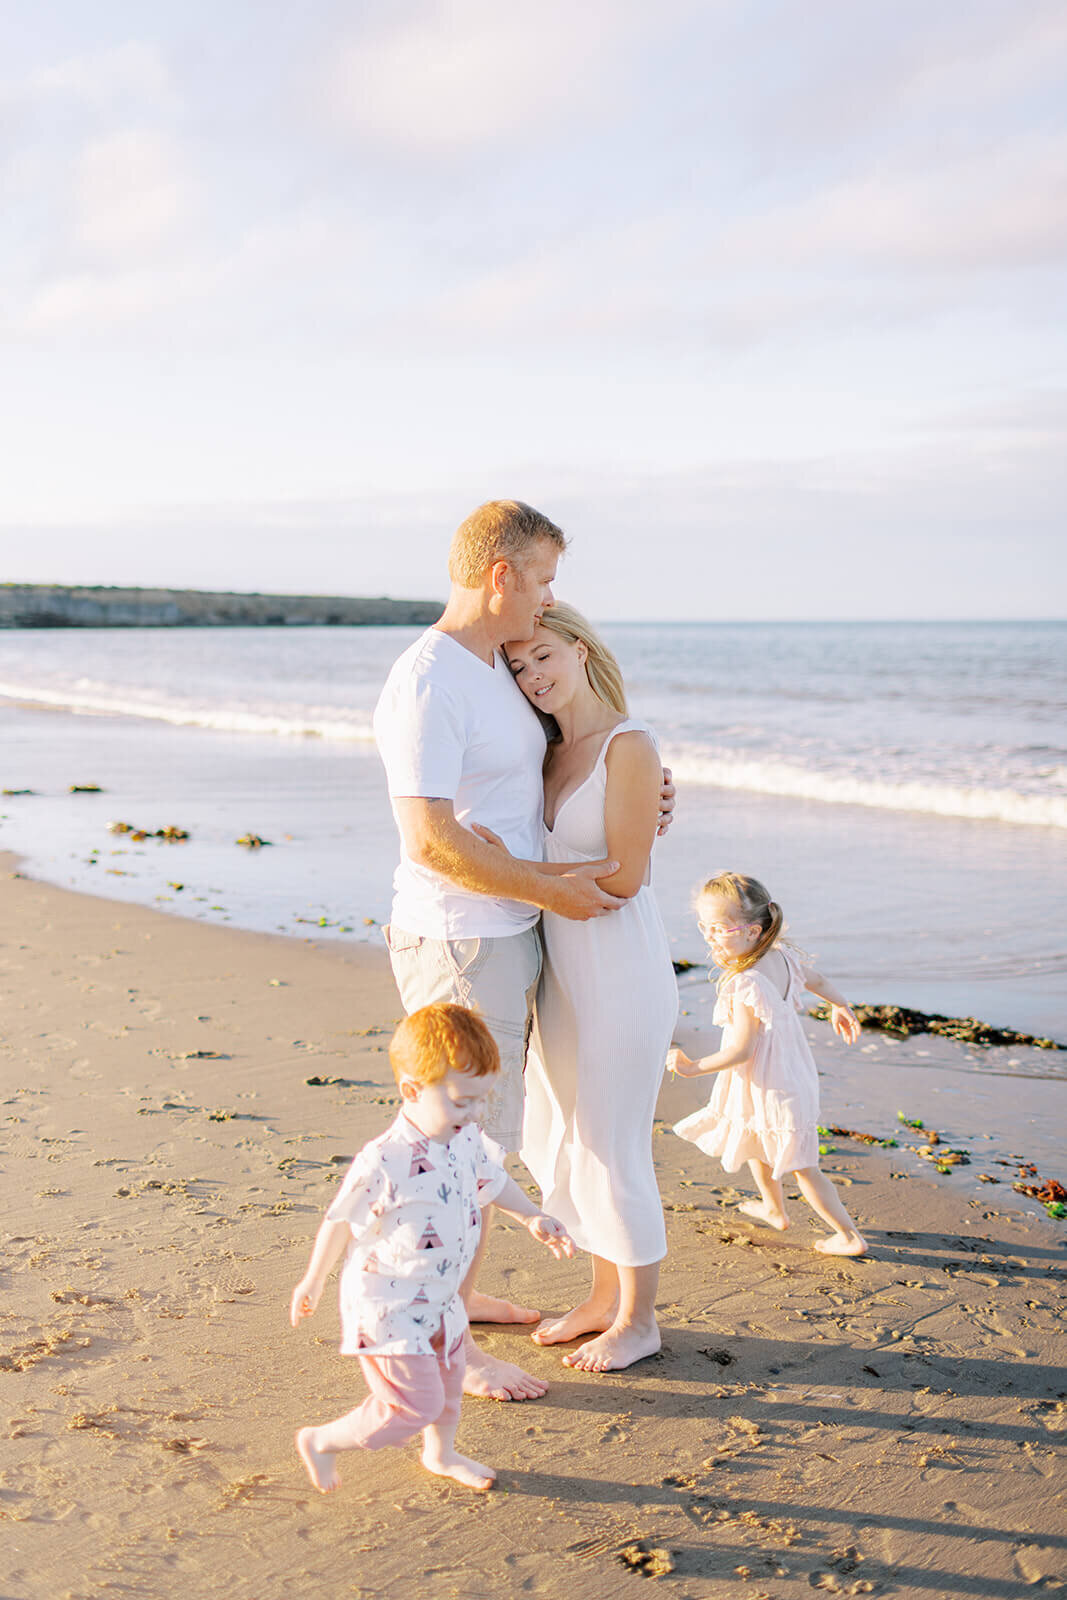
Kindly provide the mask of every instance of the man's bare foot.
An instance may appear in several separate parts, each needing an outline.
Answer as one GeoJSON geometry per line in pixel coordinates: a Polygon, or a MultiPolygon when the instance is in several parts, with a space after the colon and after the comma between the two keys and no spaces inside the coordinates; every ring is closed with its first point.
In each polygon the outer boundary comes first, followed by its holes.
{"type": "Polygon", "coordinates": [[[790,1226],[790,1220],[784,1211],[762,1200],[742,1201],[736,1209],[745,1215],[781,1232],[790,1226]]]}
{"type": "Polygon", "coordinates": [[[826,1238],[817,1240],[814,1244],[814,1250],[830,1255],[855,1257],[865,1254],[868,1248],[867,1241],[855,1230],[848,1233],[835,1233],[826,1238]]]}
{"type": "Polygon", "coordinates": [[[473,1397],[490,1398],[502,1401],[520,1401],[539,1398],[547,1392],[548,1384],[526,1372],[516,1364],[498,1359],[485,1351],[468,1335],[466,1346],[466,1368],[462,1392],[473,1397]]]}
{"type": "Polygon", "coordinates": [[[312,1427],[304,1427],[297,1431],[295,1438],[295,1445],[303,1461],[313,1484],[320,1492],[326,1493],[337,1489],[340,1485],[340,1479],[335,1468],[336,1457],[334,1453],[316,1450],[312,1442],[316,1430],[312,1427]]]}
{"type": "Polygon", "coordinates": [[[597,1372],[621,1369],[656,1353],[662,1345],[658,1327],[653,1322],[652,1327],[614,1324],[595,1338],[580,1346],[578,1350],[563,1357],[563,1363],[572,1369],[597,1372]]]}
{"type": "Polygon", "coordinates": [[[491,1488],[496,1478],[496,1470],[454,1451],[433,1452],[428,1445],[421,1455],[422,1464],[432,1473],[450,1478],[473,1489],[484,1490],[491,1488]]]}
{"type": "Polygon", "coordinates": [[[614,1305],[607,1307],[586,1301],[563,1316],[545,1321],[531,1334],[531,1339],[540,1346],[569,1342],[590,1333],[603,1331],[609,1328],[614,1320],[616,1309],[614,1305]]]}
{"type": "Polygon", "coordinates": [[[506,1300],[482,1294],[475,1290],[471,1295],[467,1309],[469,1322],[508,1324],[526,1324],[539,1321],[540,1313],[533,1309],[518,1306],[506,1300]]]}

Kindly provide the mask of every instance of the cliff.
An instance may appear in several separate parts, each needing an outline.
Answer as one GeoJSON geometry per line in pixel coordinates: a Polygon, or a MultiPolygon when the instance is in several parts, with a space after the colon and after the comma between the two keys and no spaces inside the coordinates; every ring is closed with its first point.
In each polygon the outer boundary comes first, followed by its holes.
{"type": "Polygon", "coordinates": [[[440,602],[375,598],[250,594],[184,590],[20,584],[1,584],[0,589],[0,628],[290,626],[349,626],[395,624],[426,625],[436,621],[444,608],[440,602]]]}

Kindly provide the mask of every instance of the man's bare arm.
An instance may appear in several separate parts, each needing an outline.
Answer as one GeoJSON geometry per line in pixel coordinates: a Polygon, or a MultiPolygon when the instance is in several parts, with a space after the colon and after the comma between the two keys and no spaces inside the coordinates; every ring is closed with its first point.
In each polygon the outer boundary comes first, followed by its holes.
{"type": "Polygon", "coordinates": [[[601,890],[595,879],[618,869],[618,862],[581,863],[560,872],[558,865],[546,871],[540,863],[522,861],[480,839],[457,821],[451,800],[403,796],[394,800],[406,853],[411,860],[464,889],[493,897],[517,900],[574,920],[587,920],[618,908],[624,901],[601,890]]]}

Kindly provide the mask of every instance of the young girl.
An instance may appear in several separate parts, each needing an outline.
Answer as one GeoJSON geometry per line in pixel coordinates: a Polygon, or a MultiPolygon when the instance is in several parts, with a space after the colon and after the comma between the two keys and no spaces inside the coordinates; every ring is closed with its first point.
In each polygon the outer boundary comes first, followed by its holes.
{"type": "Polygon", "coordinates": [[[760,1200],[741,1203],[741,1212],[779,1231],[789,1226],[782,1185],[782,1176],[792,1173],[804,1199],[833,1232],[814,1246],[826,1254],[858,1256],[868,1247],[818,1163],[818,1083],[816,1067],[798,1015],[806,989],[830,1002],[833,1030],[849,1044],[859,1038],[859,1023],[839,991],[820,973],[801,964],[792,950],[780,942],[784,914],[757,879],[723,872],[705,882],[697,899],[699,925],[722,976],[713,1021],[725,1029],[719,1051],[693,1062],[677,1047],[668,1053],[667,1068],[686,1078],[721,1072],[707,1107],[677,1122],[673,1131],[719,1159],[731,1174],[747,1162],[760,1193],[760,1200]]]}
{"type": "Polygon", "coordinates": [[[502,1153],[476,1126],[484,1114],[489,1081],[499,1070],[499,1052],[483,1020],[456,1004],[432,1004],[403,1019],[390,1045],[390,1059],[403,1104],[393,1126],[358,1153],[317,1234],[308,1268],[292,1294],[290,1316],[294,1326],[314,1312],[333,1264],[347,1250],[341,1281],[342,1353],[358,1355],[370,1394],[357,1408],[327,1424],[300,1428],[295,1443],[315,1487],[324,1492],[337,1489],[336,1452],[398,1445],[422,1430],[424,1467],[475,1489],[489,1489],[496,1472],[454,1450],[463,1378],[466,1316],[459,1289],[474,1260],[481,1229],[481,1208],[491,1201],[558,1256],[574,1254],[574,1245],[560,1224],[534,1206],[500,1164],[502,1153]]]}

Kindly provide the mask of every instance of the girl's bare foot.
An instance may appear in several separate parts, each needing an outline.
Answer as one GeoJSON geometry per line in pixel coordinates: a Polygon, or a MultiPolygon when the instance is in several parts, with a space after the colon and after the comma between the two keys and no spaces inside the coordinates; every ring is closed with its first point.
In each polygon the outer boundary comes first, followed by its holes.
{"type": "Polygon", "coordinates": [[[563,1363],[572,1369],[596,1372],[622,1369],[657,1352],[662,1345],[658,1327],[654,1322],[651,1327],[628,1324],[610,1326],[597,1337],[580,1346],[578,1350],[563,1357],[563,1363]]]}
{"type": "Polygon", "coordinates": [[[781,1232],[790,1226],[790,1220],[784,1211],[762,1200],[752,1200],[739,1203],[738,1212],[781,1232]]]}
{"type": "Polygon", "coordinates": [[[312,1441],[316,1431],[312,1426],[299,1429],[295,1436],[295,1445],[304,1463],[313,1484],[320,1492],[326,1493],[337,1489],[341,1485],[335,1466],[336,1457],[334,1453],[316,1450],[312,1441]]]}
{"type": "Polygon", "coordinates": [[[846,1233],[835,1233],[826,1238],[818,1240],[814,1243],[814,1249],[824,1254],[853,1257],[863,1255],[868,1249],[867,1241],[856,1230],[846,1233]]]}
{"type": "Polygon", "coordinates": [[[615,1304],[607,1306],[587,1300],[562,1317],[543,1321],[530,1337],[541,1346],[568,1342],[594,1332],[603,1332],[611,1327],[616,1313],[615,1304]]]}
{"type": "Polygon", "coordinates": [[[472,1489],[485,1490],[491,1488],[496,1478],[496,1470],[452,1450],[434,1450],[427,1446],[421,1456],[422,1464],[432,1473],[450,1478],[472,1489]]]}
{"type": "Polygon", "coordinates": [[[541,1313],[533,1309],[518,1306],[509,1301],[473,1291],[468,1306],[468,1318],[470,1322],[508,1324],[537,1322],[541,1313]]]}

